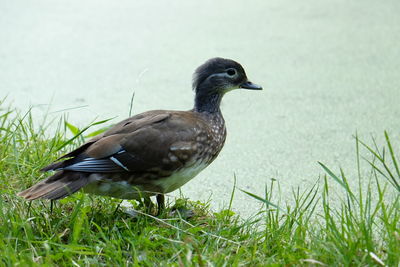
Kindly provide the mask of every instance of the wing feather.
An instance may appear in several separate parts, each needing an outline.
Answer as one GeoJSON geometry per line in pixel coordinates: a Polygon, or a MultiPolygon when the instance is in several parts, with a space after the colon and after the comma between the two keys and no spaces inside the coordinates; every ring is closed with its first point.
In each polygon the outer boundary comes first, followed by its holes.
{"type": "Polygon", "coordinates": [[[119,172],[124,171],[124,169],[109,158],[100,159],[90,158],[86,158],[83,160],[68,166],[62,168],[57,170],[66,170],[84,172],[107,172],[105,173],[114,172],[119,172]]]}
{"type": "Polygon", "coordinates": [[[140,114],[126,120],[120,122],[101,135],[89,141],[85,144],[75,150],[60,158],[60,159],[69,158],[63,161],[54,163],[44,168],[43,171],[54,170],[58,171],[62,170],[91,173],[90,172],[108,173],[123,172],[142,172],[156,168],[166,169],[171,171],[181,167],[196,153],[195,149],[185,149],[193,147],[193,143],[198,135],[198,129],[207,129],[207,124],[198,118],[194,118],[182,112],[174,111],[153,111],[140,114]],[[174,150],[185,150],[185,155],[179,156],[181,154],[174,150]],[[172,160],[177,156],[179,160],[172,160]],[[183,143],[186,146],[180,147],[183,143]]]}

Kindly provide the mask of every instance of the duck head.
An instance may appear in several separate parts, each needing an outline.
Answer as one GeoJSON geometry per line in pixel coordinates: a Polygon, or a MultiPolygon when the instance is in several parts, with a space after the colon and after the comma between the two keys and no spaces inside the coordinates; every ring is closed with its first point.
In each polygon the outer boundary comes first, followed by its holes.
{"type": "Polygon", "coordinates": [[[196,69],[193,78],[193,89],[195,92],[195,103],[194,110],[198,112],[209,112],[211,113],[219,111],[219,107],[222,97],[225,93],[235,89],[262,90],[262,87],[249,81],[243,68],[239,63],[229,59],[219,58],[212,58],[207,61],[196,69]]]}

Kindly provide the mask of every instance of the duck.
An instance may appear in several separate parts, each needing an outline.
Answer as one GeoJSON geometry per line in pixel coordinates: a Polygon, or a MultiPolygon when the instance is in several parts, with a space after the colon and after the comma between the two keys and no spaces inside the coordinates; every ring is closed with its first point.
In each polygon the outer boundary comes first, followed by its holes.
{"type": "Polygon", "coordinates": [[[165,207],[165,195],[179,188],[192,179],[215,160],[223,147],[225,142],[227,133],[223,116],[220,108],[221,100],[227,92],[238,89],[262,90],[262,87],[249,81],[242,65],[233,60],[217,57],[208,60],[196,69],[193,75],[192,86],[195,95],[193,108],[187,111],[165,110],[154,110],[135,115],[120,122],[101,134],[96,136],[74,150],[62,156],[49,165],[41,169],[44,173],[52,170],[53,174],[17,195],[27,200],[43,199],[56,200],[64,198],[82,189],[85,193],[124,199],[142,200],[149,205],[153,204],[150,198],[155,195],[158,207],[158,215],[165,207]]]}

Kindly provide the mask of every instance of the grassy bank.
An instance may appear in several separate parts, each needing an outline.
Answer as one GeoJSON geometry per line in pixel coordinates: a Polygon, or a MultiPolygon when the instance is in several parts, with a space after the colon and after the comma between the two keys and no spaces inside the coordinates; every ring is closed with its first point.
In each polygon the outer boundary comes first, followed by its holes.
{"type": "Polygon", "coordinates": [[[257,196],[233,187],[232,194],[247,194],[264,204],[263,208],[251,218],[242,219],[228,208],[212,213],[206,203],[195,202],[182,198],[171,204],[168,211],[160,217],[147,216],[138,203],[132,202],[133,207],[139,212],[134,216],[129,215],[119,206],[120,200],[86,195],[79,193],[53,204],[47,201],[27,202],[15,196],[18,191],[45,177],[39,169],[84,140],[87,133],[62,120],[58,122],[35,122],[30,112],[23,114],[0,105],[0,266],[46,265],[73,266],[101,265],[142,266],[168,265],[185,266],[217,266],[246,265],[250,266],[279,265],[341,265],[346,266],[377,265],[398,266],[400,259],[400,173],[395,151],[387,134],[381,138],[386,144],[384,148],[376,146],[372,140],[368,145],[355,138],[358,176],[349,178],[342,172],[334,173],[328,165],[320,164],[326,175],[311,188],[294,188],[289,206],[279,194],[279,185],[274,181],[267,185],[264,196],[257,196]],[[177,213],[167,214],[174,209],[173,205],[194,210],[196,214],[187,220],[177,213]],[[361,182],[359,188],[352,188],[347,184],[349,179],[356,179],[361,182]],[[57,127],[56,134],[50,138],[46,135],[49,123],[53,129],[57,127]],[[74,138],[66,138],[72,133],[74,138]]]}

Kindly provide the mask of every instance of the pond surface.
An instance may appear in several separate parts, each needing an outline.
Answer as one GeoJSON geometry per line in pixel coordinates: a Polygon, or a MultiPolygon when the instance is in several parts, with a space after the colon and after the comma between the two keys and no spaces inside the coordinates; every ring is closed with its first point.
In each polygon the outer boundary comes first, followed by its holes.
{"type": "MultiPolygon", "coordinates": [[[[206,200],[211,196],[214,208],[226,206],[229,201],[235,174],[240,188],[263,196],[264,187],[273,178],[279,181],[283,195],[289,197],[293,187],[309,188],[323,173],[316,161],[323,162],[337,171],[340,165],[349,176],[356,173],[354,136],[356,132],[369,143],[371,133],[381,139],[385,128],[395,138],[399,137],[400,99],[400,0],[377,1],[318,0],[296,1],[281,0],[263,1],[130,1],[81,1],[55,2],[51,0],[30,2],[15,0],[0,2],[0,98],[5,97],[24,112],[32,105],[39,118],[48,108],[52,116],[58,117],[67,112],[71,123],[83,127],[96,118],[101,119],[116,117],[113,123],[128,116],[131,94],[135,92],[133,112],[137,113],[152,109],[188,109],[192,108],[191,74],[195,68],[209,58],[217,56],[234,59],[243,64],[250,79],[264,87],[264,91],[234,91],[225,96],[222,107],[228,130],[227,142],[220,156],[211,166],[182,188],[184,195],[192,199],[206,200]]],[[[241,192],[237,192],[233,202],[235,209],[245,215],[255,213],[259,204],[241,192]]]]}

